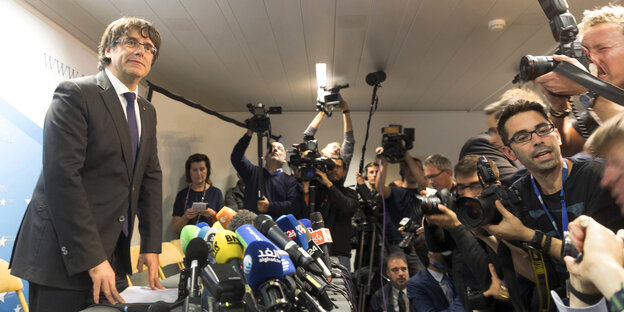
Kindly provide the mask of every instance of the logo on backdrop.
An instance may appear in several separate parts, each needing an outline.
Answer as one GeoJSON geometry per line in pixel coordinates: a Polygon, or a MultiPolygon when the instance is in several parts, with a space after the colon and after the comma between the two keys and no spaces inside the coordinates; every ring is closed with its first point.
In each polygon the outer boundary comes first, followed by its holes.
{"type": "Polygon", "coordinates": [[[78,77],[82,77],[86,75],[80,73],[75,69],[64,63],[58,59],[44,52],[44,62],[45,62],[44,66],[50,70],[56,73],[65,78],[72,79],[78,77]]]}

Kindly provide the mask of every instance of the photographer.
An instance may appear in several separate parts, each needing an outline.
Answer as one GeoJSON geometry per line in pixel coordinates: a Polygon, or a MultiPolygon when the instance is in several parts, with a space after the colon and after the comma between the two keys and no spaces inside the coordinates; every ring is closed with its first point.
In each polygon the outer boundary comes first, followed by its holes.
{"type": "MultiPolygon", "coordinates": [[[[331,257],[337,257],[339,263],[350,271],[351,241],[352,231],[351,218],[359,205],[356,192],[352,189],[348,188],[343,185],[346,174],[345,162],[340,158],[335,156],[332,160],[334,164],[333,168],[328,169],[327,173],[320,170],[316,169],[316,181],[320,182],[320,187],[316,187],[316,193],[314,197],[316,200],[315,206],[317,211],[321,212],[326,227],[330,230],[333,240],[330,251],[331,257]]],[[[304,192],[309,192],[311,180],[302,181],[304,192]]]]}
{"type": "MultiPolygon", "coordinates": [[[[344,101],[341,96],[340,100],[340,104],[336,107],[342,111],[343,119],[344,137],[342,145],[336,141],[328,144],[321,150],[321,154],[326,157],[340,156],[344,161],[346,166],[345,169],[348,172],[349,165],[353,156],[355,140],[352,127],[349,107],[346,101],[344,101]]],[[[324,111],[319,111],[319,112],[312,121],[304,132],[304,136],[314,137],[321,123],[326,115],[324,111]]]]}
{"type": "Polygon", "coordinates": [[[438,191],[445,189],[449,190],[451,193],[455,192],[455,182],[452,177],[452,166],[451,162],[448,158],[443,155],[439,154],[434,154],[427,157],[424,161],[424,178],[426,178],[430,185],[438,191]]]}
{"type": "MultiPolygon", "coordinates": [[[[508,289],[515,284],[507,282],[507,287],[502,286],[497,271],[507,280],[516,278],[513,270],[504,277],[503,261],[510,261],[509,257],[502,260],[496,255],[501,247],[495,238],[481,235],[473,235],[458,219],[456,213],[444,206],[438,206],[439,214],[426,215],[426,219],[428,223],[439,226],[449,231],[451,238],[455,241],[457,248],[453,250],[453,270],[457,288],[463,304],[467,311],[475,309],[485,309],[489,311],[511,310],[511,305],[506,302],[511,294],[512,300],[518,300],[513,304],[522,305],[520,295],[513,296],[515,289],[508,289]],[[493,267],[488,270],[488,263],[492,263],[493,267]]],[[[483,189],[477,173],[477,166],[480,156],[476,155],[466,155],[455,165],[455,173],[457,185],[457,197],[479,197],[483,189]]],[[[514,246],[504,242],[511,252],[511,258],[516,271],[527,278],[532,278],[533,274],[526,252],[514,246]]],[[[488,159],[493,174],[498,180],[498,171],[495,163],[488,159]]]]}
{"type": "Polygon", "coordinates": [[[257,213],[267,214],[276,219],[282,215],[291,213],[298,218],[302,218],[300,205],[301,197],[295,178],[285,173],[281,168],[286,161],[286,153],[282,144],[278,142],[272,142],[272,148],[265,156],[265,167],[262,168],[251,163],[244,155],[254,133],[252,130],[248,130],[234,147],[231,156],[231,162],[234,167],[243,180],[245,185],[244,202],[244,209],[257,213]],[[263,198],[259,200],[257,197],[258,185],[258,178],[261,173],[264,180],[263,198]]]}
{"type": "Polygon", "coordinates": [[[518,189],[523,200],[524,209],[516,216],[510,213],[503,213],[502,205],[496,204],[503,215],[500,224],[483,226],[487,231],[500,239],[512,240],[525,243],[543,254],[549,277],[548,286],[552,289],[563,287],[568,275],[561,260],[561,240],[563,232],[567,230],[568,220],[573,220],[581,214],[589,214],[601,220],[610,227],[617,228],[622,226],[622,219],[613,217],[618,215],[616,208],[605,191],[599,188],[600,175],[604,168],[602,163],[592,160],[562,159],[559,147],[561,143],[558,132],[550,122],[541,104],[533,102],[511,104],[505,108],[498,122],[497,129],[505,146],[501,149],[507,157],[513,160],[518,159],[529,171],[513,184],[518,189]]]}
{"type": "Polygon", "coordinates": [[[372,200],[377,193],[375,187],[374,187],[379,169],[379,164],[374,162],[370,162],[364,167],[366,175],[364,178],[359,172],[356,172],[356,180],[357,184],[355,189],[363,200],[368,201],[372,200]],[[369,181],[367,186],[366,181],[369,181]]]}
{"type": "MultiPolygon", "coordinates": [[[[586,10],[582,21],[579,25],[579,37],[593,63],[599,68],[597,77],[621,89],[624,88],[624,64],[622,60],[624,53],[624,7],[614,5],[610,5],[594,10],[586,10]]],[[[579,95],[587,91],[587,89],[559,73],[552,71],[540,76],[535,79],[536,83],[540,84],[545,91],[544,93],[551,103],[551,115],[563,123],[568,122],[570,110],[570,104],[566,96],[579,95]]],[[[590,95],[587,103],[601,121],[606,121],[617,114],[624,111],[623,103],[614,103],[601,96],[590,95]]],[[[578,60],[564,55],[555,55],[554,60],[559,62],[566,61],[584,69],[578,60]]],[[[570,126],[569,131],[566,135],[568,141],[572,140],[581,141],[580,134],[570,126]]],[[[577,144],[577,151],[581,151],[582,145],[577,144]]],[[[599,120],[592,128],[598,127],[599,120]]],[[[589,129],[590,134],[594,129],[589,129]]]]}

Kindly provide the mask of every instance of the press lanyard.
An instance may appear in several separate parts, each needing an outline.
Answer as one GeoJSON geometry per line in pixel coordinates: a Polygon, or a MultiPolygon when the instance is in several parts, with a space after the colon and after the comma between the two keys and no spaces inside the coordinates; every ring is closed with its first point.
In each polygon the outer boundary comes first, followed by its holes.
{"type": "MultiPolygon", "coordinates": [[[[568,231],[568,219],[567,208],[565,200],[564,184],[567,178],[568,174],[568,168],[566,160],[562,158],[563,165],[562,174],[562,180],[560,193],[561,203],[561,209],[562,217],[561,219],[563,231],[564,233],[568,231]]],[[[531,180],[534,190],[541,205],[553,226],[560,238],[564,238],[562,234],[559,230],[554,219],[548,210],[542,198],[542,196],[538,188],[533,175],[531,175],[531,180]]]]}
{"type": "MultiPolygon", "coordinates": [[[[190,187],[188,187],[185,201],[186,209],[191,208],[191,207],[188,202],[189,200],[191,188],[191,185],[188,186],[190,187]]],[[[206,187],[206,183],[204,183],[204,187],[203,194],[201,198],[200,202],[204,202],[204,200],[207,188],[206,187]]]]}

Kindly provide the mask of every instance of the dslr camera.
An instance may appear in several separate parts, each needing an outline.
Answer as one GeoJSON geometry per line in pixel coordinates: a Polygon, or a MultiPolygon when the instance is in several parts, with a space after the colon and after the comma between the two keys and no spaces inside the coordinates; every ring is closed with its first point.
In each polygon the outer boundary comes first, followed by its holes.
{"type": "Polygon", "coordinates": [[[495,201],[498,200],[508,209],[510,209],[516,216],[522,205],[522,199],[517,189],[512,187],[509,188],[497,183],[498,180],[485,156],[481,156],[477,164],[477,172],[480,183],[483,188],[481,196],[475,198],[471,197],[459,197],[455,203],[456,213],[459,221],[463,224],[470,230],[476,230],[487,224],[498,224],[502,220],[502,216],[495,205],[495,201]]]}
{"type": "Polygon", "coordinates": [[[326,173],[335,167],[334,161],[326,157],[322,157],[318,151],[318,141],[312,136],[305,136],[303,142],[298,144],[293,144],[293,149],[287,151],[292,154],[289,160],[289,165],[296,168],[299,173],[299,175],[303,180],[308,181],[313,180],[316,176],[316,169],[326,173]]]}
{"type": "Polygon", "coordinates": [[[281,107],[271,107],[267,110],[265,106],[261,102],[256,105],[249,103],[247,105],[248,110],[254,115],[246,120],[245,119],[245,124],[247,128],[255,132],[259,133],[263,133],[270,130],[270,123],[269,114],[281,114],[282,110],[281,107]]]}
{"type": "MultiPolygon", "coordinates": [[[[560,44],[554,54],[561,54],[579,60],[582,65],[588,68],[590,63],[589,57],[579,41],[577,39],[577,35],[579,31],[574,17],[568,10],[568,5],[566,0],[539,0],[542,9],[549,20],[549,24],[554,38],[560,44]]],[[[520,73],[514,78],[514,83],[519,80],[524,81],[534,80],[535,78],[553,70],[558,63],[552,56],[538,56],[526,55],[522,57],[520,64],[520,73]]]]}
{"type": "Polygon", "coordinates": [[[325,92],[329,92],[324,97],[323,101],[318,100],[316,105],[318,111],[322,111],[329,117],[331,117],[334,107],[340,105],[341,98],[339,93],[341,89],[348,88],[350,84],[346,84],[342,85],[337,85],[331,88],[323,87],[322,88],[325,92]]]}
{"type": "Polygon", "coordinates": [[[389,162],[394,163],[398,163],[404,156],[406,151],[411,149],[413,147],[414,135],[414,128],[407,128],[403,129],[402,125],[390,124],[390,125],[381,129],[382,133],[382,143],[381,143],[383,150],[382,156],[386,156],[389,162]]]}
{"type": "Polygon", "coordinates": [[[407,233],[403,240],[397,245],[401,248],[407,247],[413,240],[416,235],[416,230],[421,226],[420,222],[423,215],[439,214],[438,205],[443,205],[452,210],[454,209],[455,197],[453,193],[446,189],[442,189],[432,196],[413,195],[415,199],[415,203],[412,209],[412,216],[409,218],[405,218],[399,223],[403,227],[403,231],[407,233]]]}

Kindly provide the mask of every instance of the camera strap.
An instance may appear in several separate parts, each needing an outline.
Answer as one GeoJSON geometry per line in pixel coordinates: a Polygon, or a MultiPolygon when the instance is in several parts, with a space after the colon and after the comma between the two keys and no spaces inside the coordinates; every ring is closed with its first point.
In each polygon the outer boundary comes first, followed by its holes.
{"type": "Polygon", "coordinates": [[[594,92],[599,95],[619,105],[624,105],[624,90],[621,89],[613,85],[594,76],[570,63],[565,61],[559,63],[552,71],[559,73],[594,92]]]}
{"type": "MultiPolygon", "coordinates": [[[[568,219],[567,208],[565,198],[564,184],[567,178],[568,174],[568,168],[566,159],[562,157],[562,178],[560,194],[561,210],[562,215],[561,220],[563,232],[568,232],[568,219]]],[[[531,173],[531,180],[534,191],[542,207],[554,228],[560,238],[564,238],[562,232],[560,232],[554,219],[548,210],[544,202],[541,194],[537,186],[535,179],[531,173]]],[[[549,251],[544,251],[547,253],[549,251]]]]}
{"type": "Polygon", "coordinates": [[[532,247],[528,247],[527,251],[529,255],[535,279],[535,283],[539,301],[539,311],[543,312],[547,312],[550,308],[551,298],[549,294],[549,287],[548,280],[547,271],[543,255],[540,251],[537,250],[532,247]]]}

